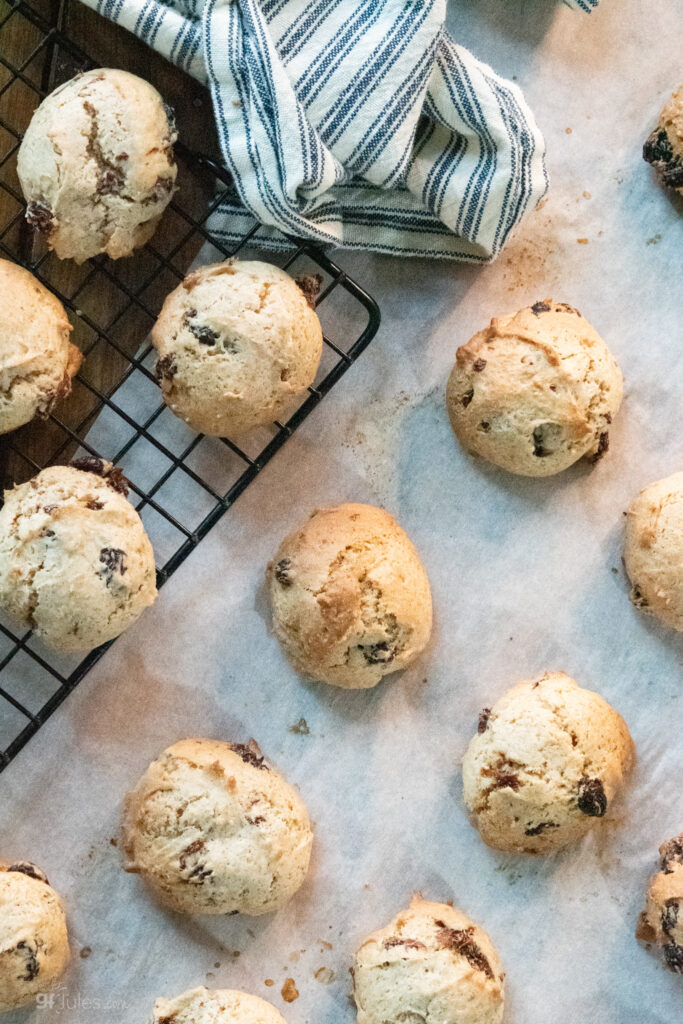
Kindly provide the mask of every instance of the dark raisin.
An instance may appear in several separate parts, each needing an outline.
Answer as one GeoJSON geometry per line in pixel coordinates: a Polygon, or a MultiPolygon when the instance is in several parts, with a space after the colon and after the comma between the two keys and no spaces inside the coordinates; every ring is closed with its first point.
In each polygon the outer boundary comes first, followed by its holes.
{"type": "Polygon", "coordinates": [[[474,361],[473,365],[473,369],[475,372],[479,372],[483,371],[487,364],[486,360],[482,358],[479,358],[474,361]]]}
{"type": "Polygon", "coordinates": [[[309,306],[314,310],[316,306],[316,301],[321,289],[323,278],[321,274],[311,274],[307,275],[301,275],[295,278],[295,282],[302,292],[309,306]]]}
{"type": "Polygon", "coordinates": [[[21,980],[31,981],[37,977],[40,971],[40,967],[37,958],[37,951],[23,940],[18,943],[16,948],[22,951],[24,959],[25,974],[20,975],[21,980]]]}
{"type": "Polygon", "coordinates": [[[360,650],[364,658],[368,664],[384,664],[392,662],[397,654],[396,649],[391,647],[385,640],[371,645],[359,645],[358,649],[360,650]]]}
{"type": "Polygon", "coordinates": [[[461,402],[462,406],[466,408],[470,404],[472,400],[474,395],[474,389],[469,389],[461,398],[461,402]]]}
{"type": "Polygon", "coordinates": [[[683,864],[683,832],[682,834],[669,840],[662,845],[659,850],[662,870],[666,873],[671,873],[675,864],[683,864]]]}
{"type": "Polygon", "coordinates": [[[672,932],[677,925],[681,901],[677,898],[670,898],[665,901],[663,909],[661,913],[661,923],[663,932],[670,938],[673,938],[672,932]]]}
{"type": "Polygon", "coordinates": [[[250,824],[256,826],[260,825],[266,820],[264,816],[258,815],[259,816],[253,817],[246,816],[245,820],[250,824]]]}
{"type": "Polygon", "coordinates": [[[630,592],[629,597],[630,600],[633,605],[638,608],[646,608],[649,606],[649,602],[642,593],[639,585],[634,584],[630,592]]]}
{"type": "Polygon", "coordinates": [[[291,586],[293,582],[292,576],[290,575],[291,563],[291,559],[286,558],[279,561],[276,565],[274,575],[278,583],[285,587],[291,586]]]}
{"type": "Polygon", "coordinates": [[[241,744],[230,744],[231,748],[244,762],[262,770],[270,770],[267,765],[258,745],[254,740],[250,740],[249,745],[241,744]]]}
{"type": "Polygon", "coordinates": [[[486,421],[482,421],[479,425],[479,429],[486,433],[490,432],[490,423],[486,421]]]}
{"type": "Polygon", "coordinates": [[[188,871],[188,860],[198,854],[202,853],[205,849],[205,842],[202,840],[195,840],[184,849],[179,858],[179,863],[181,871],[187,871],[186,880],[194,880],[198,883],[201,883],[212,874],[211,869],[207,868],[205,864],[200,861],[188,871]]]}
{"type": "Polygon", "coordinates": [[[174,187],[174,180],[169,177],[157,177],[157,178],[148,195],[143,201],[145,204],[156,203],[167,197],[174,187]]]}
{"type": "Polygon", "coordinates": [[[495,977],[488,960],[479,947],[472,939],[474,928],[470,927],[460,930],[448,928],[442,921],[434,920],[437,927],[437,941],[445,948],[453,951],[465,957],[472,966],[490,978],[495,977]]]}
{"type": "Polygon", "coordinates": [[[196,322],[197,311],[193,309],[186,312],[183,317],[183,324],[200,343],[208,346],[215,345],[220,339],[220,334],[204,324],[196,322]]]}
{"type": "Polygon", "coordinates": [[[192,334],[196,337],[200,344],[211,346],[215,345],[220,340],[220,334],[207,326],[193,325],[190,329],[192,334]]]}
{"type": "Polygon", "coordinates": [[[485,732],[487,728],[491,713],[491,708],[486,707],[482,711],[479,716],[478,723],[478,733],[481,734],[485,732]]]}
{"type": "Polygon", "coordinates": [[[177,137],[177,125],[175,111],[169,104],[163,102],[163,106],[167,121],[169,142],[173,142],[177,137]]]}
{"type": "Polygon", "coordinates": [[[91,510],[100,510],[104,508],[104,504],[100,501],[96,499],[91,499],[86,503],[86,507],[91,510]]]}
{"type": "Polygon", "coordinates": [[[591,461],[595,463],[601,459],[609,447],[609,433],[606,431],[599,434],[598,447],[596,451],[591,457],[591,461]]]}
{"type": "Polygon", "coordinates": [[[101,476],[111,488],[125,496],[128,494],[128,482],[121,469],[108,462],[96,456],[88,455],[75,460],[70,464],[74,468],[101,476]]]}
{"type": "Polygon", "coordinates": [[[99,560],[105,566],[101,573],[106,576],[106,584],[110,583],[114,573],[117,572],[124,576],[127,567],[125,562],[126,554],[124,550],[113,548],[103,548],[100,552],[99,560]]]}
{"type": "Polygon", "coordinates": [[[49,234],[55,226],[55,218],[50,208],[46,205],[37,201],[33,201],[28,204],[25,216],[28,223],[37,230],[45,234],[49,234]]]}
{"type": "Polygon", "coordinates": [[[666,131],[663,129],[657,129],[650,134],[643,147],[643,157],[645,161],[651,164],[660,163],[669,163],[673,157],[673,148],[666,131]]]}
{"type": "Polygon", "coordinates": [[[12,872],[18,872],[40,881],[48,883],[48,880],[44,873],[35,865],[30,862],[15,862],[8,866],[7,871],[12,872]]]}
{"type": "Polygon", "coordinates": [[[664,168],[660,172],[661,181],[665,186],[673,188],[679,188],[683,187],[683,164],[678,157],[664,168]]]}
{"type": "Polygon", "coordinates": [[[601,780],[596,778],[592,779],[584,776],[579,782],[578,793],[578,806],[582,813],[594,817],[604,817],[607,807],[607,800],[601,780]]]}
{"type": "Polygon", "coordinates": [[[559,827],[558,823],[546,822],[542,822],[536,826],[526,829],[525,830],[525,836],[536,836],[542,834],[545,830],[559,827]]]}
{"type": "Polygon", "coordinates": [[[668,968],[676,973],[683,974],[683,946],[675,943],[664,945],[663,950],[666,964],[668,968]]]}
{"type": "Polygon", "coordinates": [[[124,175],[118,168],[110,167],[106,167],[101,172],[98,177],[96,192],[100,195],[116,195],[121,193],[124,182],[124,175]]]}
{"type": "Polygon", "coordinates": [[[490,777],[494,779],[495,788],[510,788],[516,791],[520,786],[519,776],[512,772],[506,771],[501,768],[495,768],[486,768],[481,770],[482,776],[490,777]]]}
{"type": "Polygon", "coordinates": [[[102,476],[106,475],[106,463],[99,457],[88,455],[73,461],[71,465],[75,468],[102,476]]]}
{"type": "Polygon", "coordinates": [[[169,354],[158,360],[155,370],[155,375],[158,381],[167,380],[172,380],[177,371],[177,365],[173,356],[169,354]]]}
{"type": "Polygon", "coordinates": [[[531,309],[533,313],[537,316],[544,312],[550,311],[550,306],[547,302],[543,301],[538,301],[532,305],[531,309]]]}

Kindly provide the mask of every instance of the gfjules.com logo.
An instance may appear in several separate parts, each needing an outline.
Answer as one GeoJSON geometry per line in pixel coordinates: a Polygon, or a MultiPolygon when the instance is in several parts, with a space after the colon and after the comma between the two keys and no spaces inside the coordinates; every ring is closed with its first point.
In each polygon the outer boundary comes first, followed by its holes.
{"type": "Polygon", "coordinates": [[[36,998],[36,1008],[49,1010],[56,1014],[74,1010],[97,1011],[124,1010],[128,1008],[126,1001],[119,997],[112,997],[104,999],[90,996],[84,996],[79,992],[69,993],[65,985],[60,985],[48,992],[39,994],[36,998]]]}

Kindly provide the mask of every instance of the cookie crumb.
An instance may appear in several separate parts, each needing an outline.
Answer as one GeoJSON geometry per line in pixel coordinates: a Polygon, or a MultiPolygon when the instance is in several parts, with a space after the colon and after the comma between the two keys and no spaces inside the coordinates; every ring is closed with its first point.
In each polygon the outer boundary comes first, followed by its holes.
{"type": "Polygon", "coordinates": [[[288,1003],[292,1003],[299,998],[299,992],[293,978],[286,978],[281,990],[281,995],[284,1001],[288,1003]]]}

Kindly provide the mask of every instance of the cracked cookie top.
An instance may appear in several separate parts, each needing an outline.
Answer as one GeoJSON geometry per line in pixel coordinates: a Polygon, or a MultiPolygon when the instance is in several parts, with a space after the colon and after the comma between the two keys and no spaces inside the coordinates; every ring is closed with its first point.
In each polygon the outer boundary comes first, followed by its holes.
{"type": "Polygon", "coordinates": [[[138,513],[121,493],[122,477],[110,464],[91,459],[94,473],[68,466],[49,467],[27,482],[5,493],[5,503],[0,512],[0,606],[52,647],[64,651],[87,651],[113,638],[134,622],[156,596],[154,553],[138,513]]]}
{"type": "Polygon", "coordinates": [[[156,371],[167,406],[196,430],[206,434],[234,438],[254,428],[286,418],[302,400],[316,377],[322,349],[322,329],[310,301],[311,285],[306,292],[282,270],[265,262],[231,260],[194,270],[166,299],[151,336],[158,355],[156,371]]]}
{"type": "Polygon", "coordinates": [[[564,672],[555,672],[515,685],[485,714],[463,760],[464,801],[485,843],[498,849],[519,853],[548,853],[582,837],[597,820],[606,816],[633,762],[633,744],[625,721],[600,695],[580,687],[564,672]]]}
{"type": "Polygon", "coordinates": [[[388,925],[369,936],[356,952],[353,970],[354,996],[358,1012],[358,1024],[385,1024],[390,1021],[418,1024],[500,1024],[504,1008],[504,975],[498,955],[488,935],[453,905],[429,902],[416,895],[408,909],[399,913],[388,925]]]}
{"type": "Polygon", "coordinates": [[[267,763],[253,739],[248,745],[190,738],[170,746],[147,770],[127,799],[123,831],[126,870],[140,873],[163,903],[182,913],[263,915],[284,906],[298,890],[306,877],[313,836],[305,805],[285,779],[267,763]]]}
{"type": "Polygon", "coordinates": [[[177,171],[172,149],[177,137],[174,121],[158,93],[151,85],[135,75],[117,69],[97,69],[79,75],[51,93],[38,107],[26,132],[18,154],[17,169],[27,206],[26,218],[61,258],[72,258],[79,263],[101,252],[115,258],[126,256],[150,238],[174,191],[177,171]]]}
{"type": "Polygon", "coordinates": [[[285,538],[267,571],[275,631],[293,665],[310,678],[348,688],[365,688],[375,686],[386,674],[408,667],[428,644],[432,622],[432,605],[428,578],[413,544],[395,520],[386,511],[363,504],[347,504],[332,508],[317,510],[301,528],[285,538]]]}
{"type": "Polygon", "coordinates": [[[36,415],[47,416],[59,400],[67,396],[71,389],[71,382],[81,363],[81,353],[69,340],[71,326],[61,302],[28,271],[6,260],[0,259],[0,435],[13,430],[31,421],[36,415]]]}
{"type": "Polygon", "coordinates": [[[64,971],[70,956],[64,908],[59,896],[50,886],[42,872],[29,862],[0,863],[0,1013],[30,1004],[38,993],[48,990],[64,971]]]}
{"type": "Polygon", "coordinates": [[[597,332],[579,312],[568,304],[549,299],[537,302],[515,314],[492,319],[489,327],[473,336],[467,344],[458,348],[447,388],[447,405],[452,428],[465,449],[511,472],[528,476],[547,476],[562,471],[583,457],[597,462],[609,448],[611,424],[621,404],[623,385],[620,367],[597,332]]]}

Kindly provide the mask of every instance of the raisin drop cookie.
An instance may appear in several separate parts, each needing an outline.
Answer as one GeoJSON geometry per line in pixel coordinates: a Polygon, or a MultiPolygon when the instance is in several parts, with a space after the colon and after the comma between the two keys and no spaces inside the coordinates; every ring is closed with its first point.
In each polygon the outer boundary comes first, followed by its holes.
{"type": "Polygon", "coordinates": [[[167,297],[151,335],[158,354],[157,373],[168,408],[197,431],[210,435],[234,437],[287,416],[315,379],[322,351],[322,330],[317,316],[302,288],[281,269],[260,261],[228,261],[195,270],[167,297]]]}
{"type": "Polygon", "coordinates": [[[636,936],[643,941],[653,943],[661,947],[666,964],[674,972],[683,974],[683,833],[660,846],[661,870],[651,878],[647,894],[645,911],[640,915],[636,936]]]}
{"type": "Polygon", "coordinates": [[[64,909],[60,897],[50,886],[43,872],[28,861],[8,864],[0,863],[0,1013],[33,1003],[36,995],[49,989],[62,974],[68,963],[70,954],[64,909]]]}
{"type": "Polygon", "coordinates": [[[406,1024],[498,1024],[502,1020],[504,1005],[504,974],[496,951],[487,934],[451,905],[427,902],[416,897],[407,910],[400,913],[384,928],[372,934],[360,947],[355,956],[353,975],[358,1024],[387,1024],[400,1021],[406,1024]]]}
{"type": "Polygon", "coordinates": [[[47,416],[58,401],[70,393],[72,379],[81,364],[81,353],[69,340],[71,326],[60,301],[28,271],[8,261],[0,259],[0,434],[4,434],[29,422],[37,415],[47,416]]]}
{"type": "Polygon", "coordinates": [[[79,263],[102,252],[115,259],[126,256],[149,240],[173,194],[177,172],[172,148],[177,136],[172,114],[152,85],[135,75],[116,69],[96,69],[79,75],[50,94],[35,111],[18,152],[17,170],[27,205],[26,217],[30,224],[43,233],[49,246],[61,258],[71,258],[79,263]]]}
{"type": "Polygon", "coordinates": [[[681,84],[671,97],[660,114],[657,127],[648,138],[643,148],[643,158],[653,166],[661,183],[683,195],[683,84],[681,84]]]}
{"type": "Polygon", "coordinates": [[[286,1024],[283,1017],[271,1004],[256,996],[235,990],[210,990],[203,986],[187,991],[173,999],[156,999],[151,1024],[203,1024],[286,1024]]]}
{"type": "Polygon", "coordinates": [[[264,915],[285,906],[301,886],[307,873],[313,836],[306,808],[294,789],[265,761],[254,741],[247,746],[203,739],[188,739],[170,746],[147,770],[127,799],[123,829],[126,870],[141,874],[162,902],[179,913],[264,915]]]}
{"type": "Polygon", "coordinates": [[[491,847],[508,852],[542,854],[555,850],[583,836],[608,810],[634,760],[633,744],[627,726],[619,714],[600,695],[582,688],[561,671],[515,685],[490,709],[485,709],[480,716],[478,734],[472,739],[463,761],[464,799],[483,840],[491,847]]]}
{"type": "Polygon", "coordinates": [[[428,579],[414,546],[393,518],[384,510],[361,504],[348,504],[316,511],[301,528],[285,538],[267,571],[275,631],[293,666],[310,678],[346,688],[367,688],[377,685],[384,675],[408,667],[425,647],[431,634],[432,604],[428,579]]]}
{"type": "Polygon", "coordinates": [[[624,562],[632,587],[630,597],[635,606],[654,614],[666,625],[678,631],[683,631],[683,471],[651,484],[642,490],[632,503],[627,514],[624,562]]]}
{"type": "Polygon", "coordinates": [[[454,432],[465,449],[512,473],[542,478],[560,472],[585,456],[596,462],[608,448],[610,425],[621,404],[623,385],[620,368],[596,330],[571,306],[548,299],[509,315],[492,319],[491,324],[457,350],[456,360],[447,385],[447,407],[454,432]]]}
{"type": "Polygon", "coordinates": [[[50,646],[61,651],[87,651],[115,637],[133,623],[156,596],[154,553],[139,515],[125,497],[126,485],[119,471],[98,459],[85,459],[70,466],[55,466],[45,469],[32,479],[5,493],[5,503],[0,512],[0,606],[50,646]]]}

